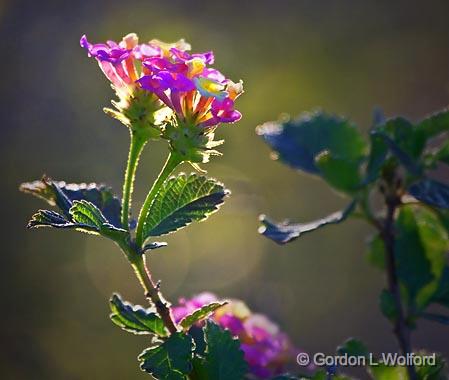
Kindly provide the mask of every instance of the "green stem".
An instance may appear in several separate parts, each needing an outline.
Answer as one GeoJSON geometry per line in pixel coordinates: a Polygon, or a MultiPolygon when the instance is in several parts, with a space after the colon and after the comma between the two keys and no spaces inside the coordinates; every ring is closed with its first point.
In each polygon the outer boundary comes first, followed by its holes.
{"type": "Polygon", "coordinates": [[[175,153],[171,152],[164,165],[157,179],[154,183],[148,194],[140,211],[136,231],[136,245],[141,249],[143,242],[143,231],[144,223],[148,213],[151,203],[158,192],[163,183],[179,164],[182,163],[182,159],[175,153]]]}
{"type": "Polygon", "coordinates": [[[142,138],[139,134],[131,132],[131,139],[129,153],[125,175],[124,185],[123,185],[122,208],[121,221],[123,228],[128,229],[129,227],[129,213],[131,205],[132,200],[133,186],[137,167],[140,155],[147,141],[147,139],[142,138]]]}
{"type": "Polygon", "coordinates": [[[171,334],[176,333],[178,330],[173,320],[169,306],[160,293],[158,285],[155,284],[148,269],[147,268],[144,255],[133,255],[130,259],[131,264],[145,292],[145,296],[150,299],[155,306],[158,313],[163,321],[165,326],[171,334]]]}

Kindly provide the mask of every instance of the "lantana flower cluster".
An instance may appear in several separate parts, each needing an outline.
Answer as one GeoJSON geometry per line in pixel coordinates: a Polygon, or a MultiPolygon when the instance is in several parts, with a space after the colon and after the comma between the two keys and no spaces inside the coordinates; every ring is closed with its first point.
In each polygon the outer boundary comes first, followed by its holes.
{"type": "Polygon", "coordinates": [[[118,111],[107,109],[105,111],[132,128],[155,128],[149,137],[163,137],[170,141],[171,148],[183,157],[186,161],[197,162],[207,162],[210,154],[218,154],[212,149],[222,141],[214,141],[214,130],[221,123],[234,123],[241,118],[240,112],[235,109],[235,100],[243,91],[242,81],[235,83],[210,66],[215,62],[213,52],[189,54],[190,45],[183,40],[170,44],[155,40],[139,44],[137,35],[132,33],[124,37],[121,42],[108,41],[105,43],[91,44],[84,35],[80,41],[81,46],[87,50],[89,56],[94,57],[117,93],[121,102],[112,102],[118,111]],[[156,115],[163,115],[168,119],[168,123],[158,122],[156,115]]]}
{"type": "MultiPolygon", "coordinates": [[[[300,351],[294,347],[287,335],[281,331],[278,326],[262,314],[252,313],[245,303],[239,300],[228,300],[227,304],[215,311],[211,318],[222,327],[229,330],[232,335],[239,338],[243,352],[251,373],[258,378],[269,378],[283,373],[288,365],[294,362],[297,355],[300,351]]],[[[197,295],[189,299],[180,299],[178,305],[173,307],[172,311],[175,321],[178,322],[199,308],[210,303],[220,301],[216,295],[212,293],[205,292],[197,295]]]]}

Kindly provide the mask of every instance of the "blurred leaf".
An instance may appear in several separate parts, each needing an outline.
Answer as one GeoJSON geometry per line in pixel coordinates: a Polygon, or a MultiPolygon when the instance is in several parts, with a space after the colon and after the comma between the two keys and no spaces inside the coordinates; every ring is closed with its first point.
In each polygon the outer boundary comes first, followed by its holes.
{"type": "Polygon", "coordinates": [[[206,379],[223,380],[239,380],[243,379],[248,370],[246,360],[245,362],[243,352],[240,348],[240,343],[238,339],[232,337],[229,331],[223,329],[213,322],[209,320],[204,328],[205,339],[207,343],[207,348],[204,359],[202,362],[202,366],[206,379]]]}
{"type": "Polygon", "coordinates": [[[408,188],[408,192],[414,197],[420,201],[429,205],[445,209],[449,209],[449,186],[437,181],[430,179],[424,179],[413,184],[408,188]]]}
{"type": "Polygon", "coordinates": [[[445,325],[449,325],[449,316],[445,315],[430,313],[421,313],[420,316],[421,317],[428,320],[440,323],[445,325]]]}
{"type": "Polygon", "coordinates": [[[111,189],[103,185],[98,185],[94,183],[88,184],[67,184],[62,181],[53,181],[47,178],[41,180],[27,183],[23,183],[20,187],[21,191],[34,195],[42,199],[46,200],[49,204],[53,206],[57,205],[67,217],[72,202],[76,200],[85,200],[94,204],[103,214],[110,224],[116,227],[121,228],[120,218],[121,208],[120,200],[113,194],[111,189]]]}
{"type": "Polygon", "coordinates": [[[446,140],[443,144],[443,145],[438,148],[433,154],[433,157],[432,162],[439,161],[449,165],[449,140],[446,140]]]}
{"type": "Polygon", "coordinates": [[[418,123],[416,127],[418,131],[422,131],[427,139],[431,138],[443,132],[449,131],[449,109],[445,109],[432,115],[431,115],[418,123]]]}
{"type": "Polygon", "coordinates": [[[144,226],[144,237],[158,236],[170,233],[186,226],[193,221],[201,221],[207,218],[211,214],[218,210],[219,206],[224,202],[224,197],[230,193],[222,184],[212,179],[192,173],[188,177],[184,174],[169,178],[163,185],[156,196],[151,205],[144,226]]]}
{"type": "Polygon", "coordinates": [[[161,344],[159,346],[146,349],[140,354],[138,358],[141,363],[141,370],[149,373],[157,379],[164,380],[186,380],[188,375],[192,369],[192,355],[193,343],[190,336],[179,333],[174,333],[161,344]]]}
{"type": "MultiPolygon", "coordinates": [[[[426,380],[448,380],[448,374],[444,372],[446,372],[446,363],[444,359],[440,355],[436,355],[436,362],[434,366],[429,364],[420,366],[416,366],[416,371],[419,379],[426,380]]],[[[430,353],[423,351],[416,354],[423,356],[428,356],[430,353]]]]}
{"type": "Polygon", "coordinates": [[[167,333],[163,321],[157,314],[155,309],[151,308],[145,309],[139,305],[132,305],[131,303],[123,301],[118,294],[113,294],[110,300],[110,308],[113,313],[109,316],[113,322],[124,330],[138,335],[147,334],[153,334],[164,337],[167,333]]]}
{"type": "Polygon", "coordinates": [[[380,295],[380,308],[382,313],[385,317],[391,321],[393,321],[397,319],[398,313],[397,307],[393,296],[390,292],[384,289],[382,291],[380,295]]]}
{"type": "Polygon", "coordinates": [[[388,147],[383,138],[373,130],[372,130],[370,134],[370,155],[369,155],[365,178],[362,184],[367,184],[377,179],[380,173],[380,170],[386,159],[388,154],[388,147]]]}
{"type": "Polygon", "coordinates": [[[423,151],[427,140],[425,134],[417,130],[415,126],[403,117],[398,117],[387,120],[385,124],[377,128],[377,132],[389,138],[390,142],[393,142],[394,146],[388,144],[393,153],[397,153],[400,152],[399,155],[408,155],[413,159],[417,159],[423,151]]]}
{"type": "Polygon", "coordinates": [[[335,189],[350,193],[356,190],[360,187],[360,182],[361,182],[359,170],[359,161],[350,161],[343,159],[333,157],[329,151],[324,151],[317,156],[315,161],[316,165],[320,170],[322,177],[335,189]]]}
{"type": "Polygon", "coordinates": [[[279,244],[284,244],[293,240],[308,232],[313,231],[330,224],[337,224],[343,221],[351,214],[355,207],[356,203],[354,200],[343,210],[334,213],[326,217],[313,222],[302,224],[289,224],[288,222],[278,223],[271,222],[264,214],[259,217],[262,224],[259,228],[259,232],[270,239],[279,244]]]}
{"type": "Polygon", "coordinates": [[[379,363],[378,365],[373,365],[369,367],[369,372],[374,380],[408,380],[408,376],[406,367],[402,367],[398,366],[397,367],[383,364],[379,363]]]}
{"type": "Polygon", "coordinates": [[[302,114],[298,119],[275,122],[268,122],[258,127],[257,132],[277,154],[279,159],[294,168],[313,174],[319,174],[320,170],[315,164],[316,155],[328,150],[333,157],[350,162],[361,162],[366,150],[366,143],[354,125],[345,119],[319,112],[302,114]]]}
{"type": "Polygon", "coordinates": [[[401,207],[395,226],[396,230],[395,252],[398,276],[402,284],[406,285],[411,301],[417,303],[418,308],[424,307],[430,300],[437,287],[442,274],[445,263],[445,256],[446,252],[449,247],[447,234],[436,215],[432,212],[422,207],[407,205],[401,207]]]}
{"type": "Polygon", "coordinates": [[[299,377],[287,374],[283,374],[285,375],[280,375],[273,378],[270,380],[300,380],[300,378],[299,377]]]}
{"type": "Polygon", "coordinates": [[[382,270],[385,269],[385,248],[383,240],[379,234],[375,234],[370,240],[368,244],[368,249],[367,258],[370,263],[374,266],[382,270]]]}
{"type": "Polygon", "coordinates": [[[449,308],[449,267],[446,265],[445,267],[436,291],[433,295],[432,298],[432,302],[438,303],[444,306],[449,308]]]}
{"type": "Polygon", "coordinates": [[[208,317],[208,316],[219,308],[227,304],[227,302],[212,302],[197,309],[192,313],[188,315],[181,320],[179,324],[185,329],[189,328],[196,323],[208,317]]]}
{"type": "Polygon", "coordinates": [[[349,338],[341,345],[337,347],[337,353],[340,355],[348,354],[346,355],[350,356],[362,357],[367,357],[369,356],[369,352],[367,348],[363,342],[355,338],[349,338]]]}
{"type": "Polygon", "coordinates": [[[379,133],[378,135],[383,138],[386,144],[391,152],[399,161],[404,168],[411,174],[415,176],[422,176],[422,168],[414,158],[401,148],[399,144],[395,141],[385,134],[379,133]]]}

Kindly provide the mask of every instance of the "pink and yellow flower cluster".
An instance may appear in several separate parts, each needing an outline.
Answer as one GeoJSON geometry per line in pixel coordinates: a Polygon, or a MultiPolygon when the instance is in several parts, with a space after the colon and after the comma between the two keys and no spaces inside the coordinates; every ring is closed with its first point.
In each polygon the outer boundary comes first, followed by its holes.
{"type": "MultiPolygon", "coordinates": [[[[294,363],[296,356],[299,352],[293,345],[287,335],[280,331],[279,327],[262,314],[252,313],[243,301],[237,300],[230,300],[228,304],[218,309],[210,318],[222,327],[229,330],[234,336],[239,338],[243,352],[251,373],[258,378],[266,379],[280,374],[284,372],[288,364],[294,363]]],[[[173,315],[176,322],[180,321],[185,317],[203,306],[212,302],[222,301],[217,298],[217,296],[211,293],[202,293],[190,299],[180,299],[178,305],[172,308],[173,315]]]]}
{"type": "Polygon", "coordinates": [[[204,129],[210,129],[215,127],[220,123],[232,123],[238,121],[241,117],[240,112],[235,109],[234,103],[236,99],[243,91],[242,81],[235,83],[226,77],[216,69],[210,67],[214,62],[214,56],[212,52],[194,54],[188,53],[190,45],[183,40],[170,44],[155,40],[139,44],[137,34],[128,34],[118,43],[113,41],[97,44],[90,43],[85,35],[80,40],[81,46],[87,50],[89,56],[94,57],[98,62],[102,70],[119,94],[132,94],[136,88],[141,88],[155,95],[160,101],[173,110],[176,118],[182,123],[197,126],[204,129]]]}

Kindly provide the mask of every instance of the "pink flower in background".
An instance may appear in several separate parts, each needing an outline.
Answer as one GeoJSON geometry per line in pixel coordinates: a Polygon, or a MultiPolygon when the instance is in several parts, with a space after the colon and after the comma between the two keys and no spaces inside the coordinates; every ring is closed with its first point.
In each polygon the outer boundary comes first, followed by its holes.
{"type": "MultiPolygon", "coordinates": [[[[300,351],[294,347],[287,335],[280,331],[279,327],[262,314],[252,313],[243,301],[236,300],[230,300],[228,304],[217,310],[210,318],[222,327],[227,329],[235,336],[239,338],[244,355],[252,374],[260,378],[266,379],[283,373],[287,364],[295,362],[296,356],[300,351]]],[[[211,302],[224,301],[218,299],[217,296],[211,293],[202,293],[190,299],[180,299],[179,304],[171,309],[174,317],[177,323],[197,309],[211,302]]]]}

